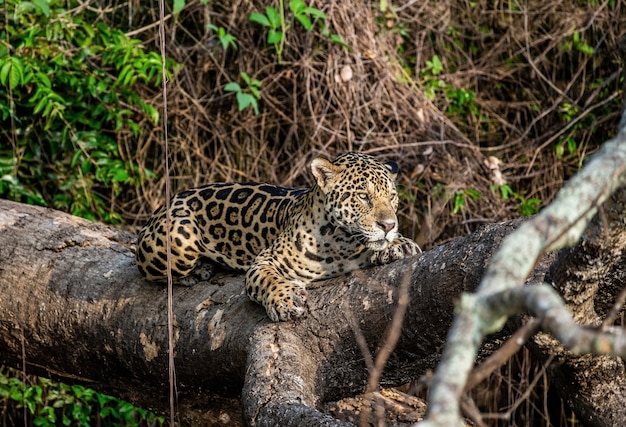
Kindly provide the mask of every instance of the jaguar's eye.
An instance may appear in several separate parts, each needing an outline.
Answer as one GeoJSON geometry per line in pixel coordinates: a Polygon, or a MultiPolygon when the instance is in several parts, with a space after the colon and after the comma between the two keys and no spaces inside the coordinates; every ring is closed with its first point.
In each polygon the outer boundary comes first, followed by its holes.
{"type": "Polygon", "coordinates": [[[358,195],[357,195],[360,200],[367,204],[369,204],[371,200],[370,195],[367,193],[358,193],[358,195]]]}

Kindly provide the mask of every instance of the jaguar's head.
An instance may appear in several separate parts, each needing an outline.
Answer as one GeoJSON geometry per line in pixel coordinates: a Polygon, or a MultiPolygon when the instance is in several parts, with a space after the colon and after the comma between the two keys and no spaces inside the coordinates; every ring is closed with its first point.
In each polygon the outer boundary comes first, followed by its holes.
{"type": "Polygon", "coordinates": [[[399,167],[393,160],[383,163],[368,155],[352,152],[341,155],[333,163],[323,158],[316,158],[310,165],[318,186],[325,196],[325,209],[331,221],[336,225],[353,234],[362,236],[367,246],[374,251],[383,250],[398,237],[398,227],[396,213],[398,202],[395,180],[399,167]]]}

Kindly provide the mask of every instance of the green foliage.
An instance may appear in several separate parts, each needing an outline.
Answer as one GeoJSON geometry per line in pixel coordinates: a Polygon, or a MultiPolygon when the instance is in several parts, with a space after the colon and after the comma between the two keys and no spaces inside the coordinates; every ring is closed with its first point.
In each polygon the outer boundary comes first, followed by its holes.
{"type": "Polygon", "coordinates": [[[250,15],[250,21],[261,25],[268,28],[267,43],[274,46],[279,57],[281,57],[284,46],[284,34],[286,26],[284,16],[280,15],[284,12],[281,5],[281,13],[279,13],[275,7],[267,5],[265,9],[265,14],[255,12],[250,15]]]}
{"type": "MultiPolygon", "coordinates": [[[[79,2],[57,0],[24,2],[17,0],[5,0],[0,6],[3,18],[0,22],[0,130],[2,140],[9,142],[0,145],[0,196],[23,202],[50,205],[90,219],[119,222],[122,218],[104,201],[114,199],[126,189],[137,185],[151,173],[134,164],[130,155],[124,156],[122,143],[117,138],[121,135],[136,139],[143,130],[158,124],[159,114],[155,107],[143,101],[137,91],[139,85],[159,87],[161,80],[161,58],[156,52],[145,52],[138,40],[128,38],[122,31],[109,27],[85,10],[78,13],[71,11],[79,2]]],[[[175,63],[168,61],[166,65],[170,75],[175,63]]]]}
{"type": "Polygon", "coordinates": [[[451,85],[445,85],[445,95],[448,102],[447,112],[451,115],[456,115],[460,117],[471,113],[475,116],[479,116],[479,110],[477,105],[475,102],[475,93],[474,91],[462,88],[457,88],[451,85]]]}
{"type": "Polygon", "coordinates": [[[443,72],[443,66],[441,62],[441,61],[437,55],[434,55],[431,61],[427,60],[426,62],[427,70],[431,72],[429,73],[433,76],[437,76],[443,72]]]}
{"type": "MultiPolygon", "coordinates": [[[[36,426],[49,427],[60,425],[68,426],[73,425],[88,426],[92,425],[107,426],[137,426],[142,425],[151,426],[164,424],[164,419],[147,410],[136,407],[129,403],[111,396],[98,393],[92,389],[79,385],[69,385],[62,383],[55,383],[47,379],[38,377],[30,385],[18,378],[19,372],[10,370],[7,374],[0,372],[0,401],[4,409],[3,416],[7,416],[6,408],[25,408],[32,419],[32,424],[36,426]]],[[[3,425],[12,420],[3,419],[3,425]]]]}
{"type": "Polygon", "coordinates": [[[443,73],[444,69],[443,65],[438,55],[434,55],[431,60],[426,60],[426,66],[420,73],[420,78],[424,92],[430,100],[434,101],[438,94],[443,94],[447,104],[446,112],[451,116],[463,117],[472,114],[476,117],[480,117],[479,108],[475,101],[475,92],[471,90],[463,88],[459,88],[447,83],[438,76],[443,73]]]}
{"type": "Polygon", "coordinates": [[[432,101],[434,101],[436,94],[446,87],[446,83],[437,76],[443,72],[443,66],[438,56],[434,55],[432,59],[426,61],[426,67],[420,73],[420,77],[425,95],[432,101]]]}
{"type": "Polygon", "coordinates": [[[251,79],[247,73],[241,71],[241,76],[246,84],[246,89],[242,88],[238,83],[234,82],[229,83],[224,87],[224,91],[235,92],[238,105],[238,110],[241,111],[251,105],[256,115],[259,113],[257,100],[260,100],[261,96],[260,90],[263,83],[256,79],[251,79]]]}
{"type": "MultiPolygon", "coordinates": [[[[483,194],[477,189],[471,188],[461,189],[451,192],[447,186],[441,183],[436,183],[432,188],[431,193],[434,198],[441,199],[446,203],[452,200],[452,213],[456,214],[462,211],[468,203],[468,200],[477,201],[483,198],[483,194]]],[[[425,186],[421,183],[419,183],[421,187],[425,186]]]]}
{"type": "Polygon", "coordinates": [[[564,51],[570,51],[573,49],[582,53],[589,56],[593,55],[595,49],[587,43],[581,36],[579,32],[574,32],[571,38],[565,42],[562,43],[560,47],[564,51]]]}
{"type": "Polygon", "coordinates": [[[481,198],[482,196],[481,192],[475,189],[469,189],[459,190],[454,193],[453,202],[454,200],[453,213],[456,214],[462,209],[466,202],[467,198],[475,201],[481,198]]]}
{"type": "Polygon", "coordinates": [[[567,148],[567,155],[572,155],[576,153],[577,148],[578,144],[572,135],[568,137],[563,139],[555,146],[556,154],[559,159],[563,158],[566,153],[567,148]]]}
{"type": "Polygon", "coordinates": [[[516,207],[519,212],[522,216],[530,216],[538,213],[541,204],[541,200],[537,198],[527,198],[517,193],[508,185],[504,184],[505,185],[495,185],[491,187],[491,191],[500,191],[500,194],[503,200],[513,199],[517,201],[518,203],[516,207]]]}
{"type": "Polygon", "coordinates": [[[300,23],[306,31],[310,31],[314,27],[313,20],[318,22],[323,36],[328,38],[332,42],[348,48],[341,36],[330,32],[325,22],[326,18],[326,14],[315,8],[306,6],[303,0],[290,0],[289,7],[292,17],[287,20],[284,0],[278,0],[279,5],[277,9],[269,4],[265,9],[265,14],[257,12],[251,13],[249,21],[259,24],[268,29],[267,39],[267,43],[274,46],[279,62],[281,61],[282,53],[284,49],[285,35],[292,25],[294,19],[300,23]]]}
{"type": "Polygon", "coordinates": [[[216,33],[224,51],[226,51],[228,47],[232,47],[233,50],[237,50],[237,46],[236,39],[232,34],[227,33],[224,27],[218,27],[212,24],[207,24],[207,27],[216,33]]]}
{"type": "MultiPolygon", "coordinates": [[[[172,11],[174,15],[175,15],[179,14],[181,10],[185,7],[186,3],[186,0],[173,0],[173,9],[172,11]]],[[[207,2],[203,2],[204,4],[207,2]]]]}
{"type": "Polygon", "coordinates": [[[561,102],[558,112],[561,122],[568,124],[564,129],[566,132],[559,139],[555,147],[555,151],[558,159],[567,158],[577,159],[577,163],[582,163],[584,153],[580,153],[580,158],[577,158],[579,147],[577,140],[578,133],[587,130],[594,131],[595,127],[596,115],[593,113],[588,113],[583,116],[578,105],[567,102],[561,102]]]}

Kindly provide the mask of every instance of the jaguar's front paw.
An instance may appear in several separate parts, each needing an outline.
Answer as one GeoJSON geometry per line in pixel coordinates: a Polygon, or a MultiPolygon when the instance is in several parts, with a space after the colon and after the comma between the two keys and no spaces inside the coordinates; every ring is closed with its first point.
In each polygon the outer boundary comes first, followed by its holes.
{"type": "Polygon", "coordinates": [[[399,236],[396,240],[384,250],[375,252],[372,254],[371,263],[377,265],[383,265],[408,257],[416,255],[422,251],[417,244],[412,240],[402,236],[399,236]]]}
{"type": "Polygon", "coordinates": [[[308,294],[304,288],[297,285],[290,284],[285,286],[276,285],[271,289],[267,299],[263,304],[270,319],[275,322],[280,321],[287,321],[296,319],[303,316],[305,312],[306,299],[308,294]]]}

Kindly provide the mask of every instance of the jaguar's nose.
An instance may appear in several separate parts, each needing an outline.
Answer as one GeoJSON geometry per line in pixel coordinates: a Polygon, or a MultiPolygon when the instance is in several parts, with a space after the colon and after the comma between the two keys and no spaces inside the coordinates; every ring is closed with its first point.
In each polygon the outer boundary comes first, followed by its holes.
{"type": "Polygon", "coordinates": [[[396,225],[395,221],[386,220],[384,221],[377,221],[377,225],[387,233],[394,229],[396,225]]]}

